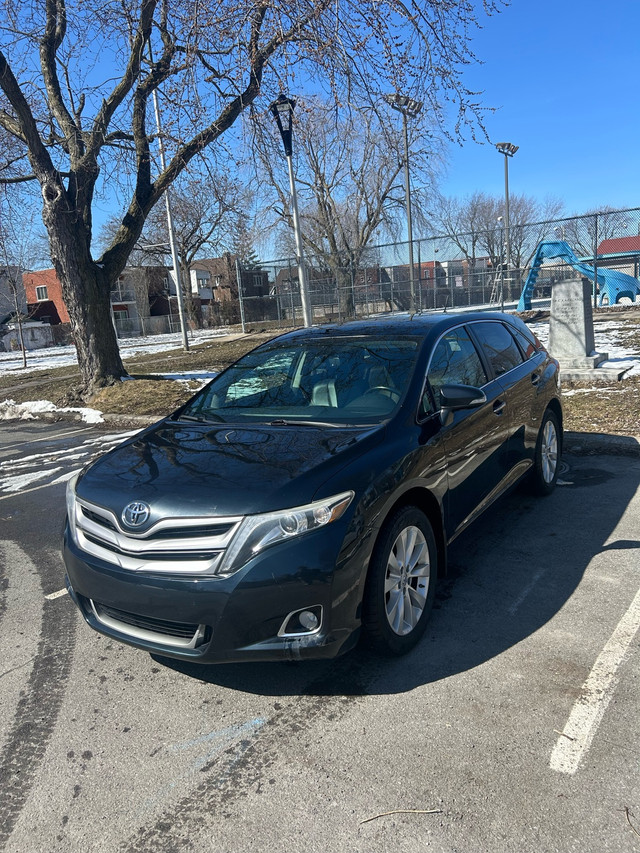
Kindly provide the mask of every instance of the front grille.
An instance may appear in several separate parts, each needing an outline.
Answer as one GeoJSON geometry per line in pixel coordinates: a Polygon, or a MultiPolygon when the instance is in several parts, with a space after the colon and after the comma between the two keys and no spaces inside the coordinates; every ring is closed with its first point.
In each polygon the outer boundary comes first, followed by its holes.
{"type": "Polygon", "coordinates": [[[99,616],[107,616],[115,620],[131,626],[170,636],[186,638],[192,638],[198,629],[199,625],[193,624],[176,622],[141,616],[123,611],[94,602],[95,607],[99,616]]]}
{"type": "Polygon", "coordinates": [[[211,639],[212,630],[210,626],[166,620],[134,614],[94,601],[88,600],[89,605],[97,620],[104,626],[115,630],[134,639],[149,641],[173,647],[187,649],[194,649],[211,639]]]}
{"type": "Polygon", "coordinates": [[[106,517],[83,506],[82,509],[82,513],[84,517],[110,530],[115,531],[117,530],[116,525],[106,517]]]}
{"type": "Polygon", "coordinates": [[[75,518],[77,544],[84,551],[129,571],[178,574],[213,575],[242,520],[242,517],[208,517],[162,518],[154,522],[149,529],[143,532],[128,531],[122,527],[115,512],[80,499],[76,501],[75,518]]]}
{"type": "Polygon", "coordinates": [[[221,551],[211,551],[207,552],[199,551],[147,551],[133,552],[127,551],[87,533],[84,534],[86,540],[115,554],[141,559],[180,562],[192,560],[199,561],[210,561],[220,556],[221,551]]]}
{"type": "Polygon", "coordinates": [[[223,524],[182,527],[170,528],[158,530],[154,535],[154,539],[169,539],[214,536],[223,536],[227,534],[233,526],[231,523],[223,524]]]}

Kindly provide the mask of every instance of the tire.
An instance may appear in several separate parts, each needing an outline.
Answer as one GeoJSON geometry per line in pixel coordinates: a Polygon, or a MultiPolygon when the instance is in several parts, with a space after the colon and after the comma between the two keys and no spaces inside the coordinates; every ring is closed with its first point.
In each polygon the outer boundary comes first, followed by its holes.
{"type": "Polygon", "coordinates": [[[423,635],[433,605],[438,571],[436,542],[430,522],[421,510],[409,505],[398,510],[384,523],[370,561],[363,605],[363,622],[366,636],[373,647],[386,654],[401,655],[411,650],[423,635]]]}
{"type": "Polygon", "coordinates": [[[552,410],[547,409],[543,418],[536,445],[534,463],[530,480],[531,489],[535,494],[544,496],[552,493],[555,487],[558,476],[560,464],[561,439],[558,419],[552,410]]]}

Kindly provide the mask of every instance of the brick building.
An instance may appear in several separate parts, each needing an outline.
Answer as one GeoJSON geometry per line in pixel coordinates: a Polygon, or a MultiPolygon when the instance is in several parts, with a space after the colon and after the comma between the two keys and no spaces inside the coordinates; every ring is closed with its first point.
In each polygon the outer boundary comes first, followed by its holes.
{"type": "Polygon", "coordinates": [[[54,268],[31,272],[23,272],[23,282],[29,314],[32,319],[47,321],[52,325],[63,323],[69,323],[70,319],[62,295],[62,287],[54,268]]]}

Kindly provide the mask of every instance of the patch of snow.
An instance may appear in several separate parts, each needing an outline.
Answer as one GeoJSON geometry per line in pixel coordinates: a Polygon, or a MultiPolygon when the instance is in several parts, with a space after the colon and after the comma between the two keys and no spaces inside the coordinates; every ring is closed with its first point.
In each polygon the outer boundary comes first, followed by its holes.
{"type": "MultiPolygon", "coordinates": [[[[74,346],[68,345],[29,351],[27,368],[22,367],[22,353],[17,352],[0,353],[0,368],[5,372],[23,376],[36,371],[60,367],[77,365],[77,354],[74,346]]],[[[182,339],[179,333],[144,337],[119,339],[118,343],[121,357],[125,359],[134,357],[137,353],[151,354],[182,349],[182,339]]],[[[190,333],[190,343],[200,343],[230,335],[229,330],[205,329],[190,333]]]]}
{"type": "Polygon", "coordinates": [[[9,493],[18,492],[41,480],[49,478],[52,473],[56,473],[62,469],[60,467],[47,470],[40,470],[8,477],[0,483],[0,488],[2,492],[9,493]]]}
{"type": "Polygon", "coordinates": [[[104,419],[100,411],[86,407],[58,407],[49,401],[43,400],[21,403],[17,403],[10,398],[0,403],[0,420],[35,420],[37,415],[44,413],[78,413],[85,423],[103,423],[104,419]]]}

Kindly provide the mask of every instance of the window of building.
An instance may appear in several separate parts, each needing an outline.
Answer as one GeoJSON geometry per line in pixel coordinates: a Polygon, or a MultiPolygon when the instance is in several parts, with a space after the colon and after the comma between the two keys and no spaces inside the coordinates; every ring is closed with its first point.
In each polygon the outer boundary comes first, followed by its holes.
{"type": "Polygon", "coordinates": [[[36,286],[36,299],[39,301],[47,301],[48,299],[47,290],[47,286],[36,286]]]}

